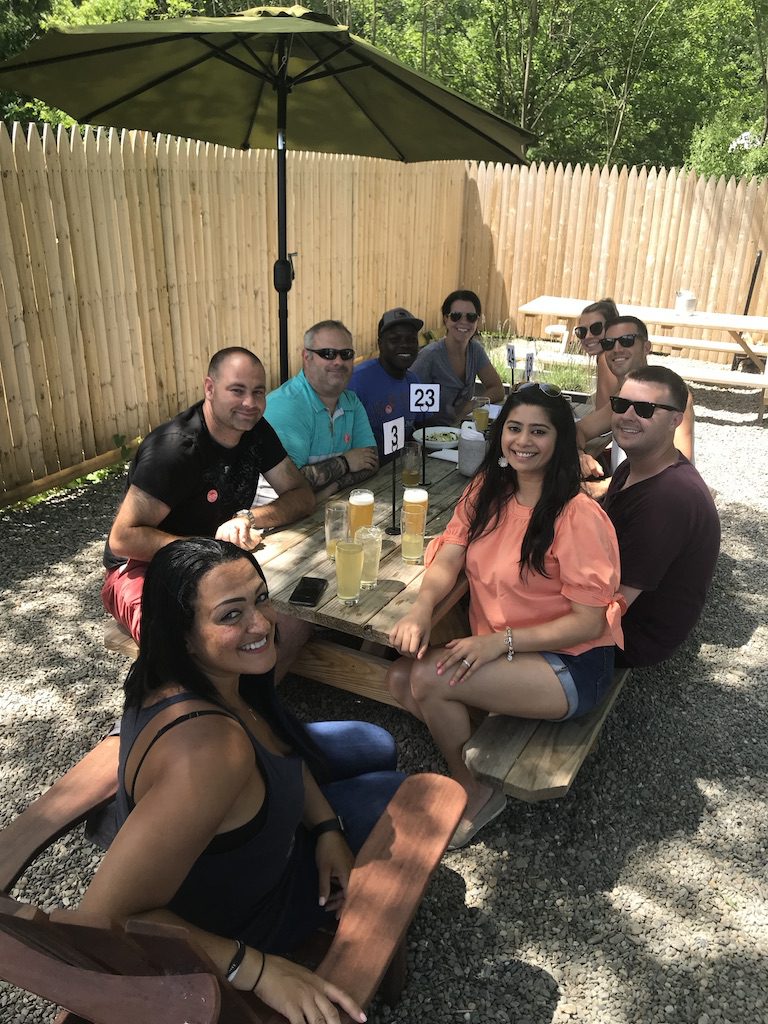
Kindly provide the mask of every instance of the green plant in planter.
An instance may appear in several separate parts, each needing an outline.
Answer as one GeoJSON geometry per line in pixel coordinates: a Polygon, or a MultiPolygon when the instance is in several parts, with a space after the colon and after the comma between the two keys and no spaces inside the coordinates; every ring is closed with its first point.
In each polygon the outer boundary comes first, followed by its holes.
{"type": "MultiPolygon", "coordinates": [[[[534,378],[553,384],[564,391],[591,394],[594,390],[594,367],[578,363],[566,363],[560,364],[548,362],[544,366],[536,360],[534,364],[534,378]]],[[[507,363],[506,342],[501,346],[488,348],[488,356],[504,383],[511,384],[511,374],[507,363]]],[[[508,340],[516,346],[518,358],[531,348],[529,340],[510,336],[508,340]]],[[[534,351],[537,355],[539,351],[552,351],[552,347],[541,344],[534,346],[534,351]]],[[[518,368],[518,382],[521,376],[518,368]]]]}

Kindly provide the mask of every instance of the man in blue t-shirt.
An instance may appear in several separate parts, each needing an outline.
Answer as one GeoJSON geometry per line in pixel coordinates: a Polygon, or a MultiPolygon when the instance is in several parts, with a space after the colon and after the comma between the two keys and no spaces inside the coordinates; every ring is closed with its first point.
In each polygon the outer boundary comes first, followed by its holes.
{"type": "Polygon", "coordinates": [[[383,423],[402,417],[405,421],[406,440],[413,435],[414,419],[410,410],[410,383],[419,383],[419,378],[410,368],[418,353],[418,333],[424,323],[403,308],[395,308],[384,313],[379,322],[377,330],[379,357],[362,362],[354,371],[348,388],[357,394],[365,409],[376,440],[380,463],[392,459],[391,455],[385,459],[383,451],[383,423]]]}

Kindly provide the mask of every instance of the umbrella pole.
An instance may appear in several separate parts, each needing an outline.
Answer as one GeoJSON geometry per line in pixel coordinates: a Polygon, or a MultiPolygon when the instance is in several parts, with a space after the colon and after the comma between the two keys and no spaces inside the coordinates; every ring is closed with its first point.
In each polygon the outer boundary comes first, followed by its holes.
{"type": "Polygon", "coordinates": [[[278,258],[274,265],[274,287],[278,293],[279,355],[280,383],[284,383],[289,377],[288,352],[288,305],[287,294],[291,287],[293,278],[293,267],[287,256],[286,169],[286,142],[288,85],[286,72],[287,60],[284,50],[285,44],[281,39],[279,57],[279,67],[277,83],[277,184],[278,258]]]}

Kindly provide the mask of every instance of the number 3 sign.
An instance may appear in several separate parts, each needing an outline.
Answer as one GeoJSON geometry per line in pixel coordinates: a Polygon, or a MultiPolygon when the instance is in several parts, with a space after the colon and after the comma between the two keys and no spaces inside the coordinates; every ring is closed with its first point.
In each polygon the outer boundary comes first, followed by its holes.
{"type": "Polygon", "coordinates": [[[383,436],[383,447],[384,455],[388,455],[403,448],[405,441],[405,423],[404,416],[390,421],[388,421],[382,424],[383,436]]]}

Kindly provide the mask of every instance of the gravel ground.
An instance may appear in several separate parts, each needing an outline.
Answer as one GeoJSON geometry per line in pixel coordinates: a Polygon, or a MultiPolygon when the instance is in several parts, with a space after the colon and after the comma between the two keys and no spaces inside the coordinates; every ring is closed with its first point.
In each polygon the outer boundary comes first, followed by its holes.
{"type": "MultiPolygon", "coordinates": [[[[393,1024],[515,1021],[519,1024],[658,1024],[768,1023],[768,834],[764,804],[768,795],[768,742],[764,723],[768,692],[768,602],[766,428],[755,424],[756,395],[696,386],[697,464],[716,494],[723,525],[723,549],[709,601],[693,637],[668,664],[634,673],[567,799],[534,805],[516,802],[465,851],[446,855],[409,935],[410,978],[401,1002],[395,1010],[374,1004],[371,1020],[393,1024]]],[[[119,711],[124,660],[101,647],[103,616],[99,601],[102,543],[123,485],[116,480],[66,493],[32,508],[0,512],[0,668],[4,682],[0,696],[3,823],[24,807],[102,736],[119,711]]],[[[292,678],[284,687],[295,709],[306,718],[364,718],[381,723],[398,736],[405,770],[442,769],[424,727],[390,708],[292,678]]],[[[76,903],[99,858],[78,835],[60,842],[26,874],[13,894],[45,907],[76,903]]],[[[50,1011],[31,998],[0,986],[0,1022],[50,1020],[50,1011]]]]}

